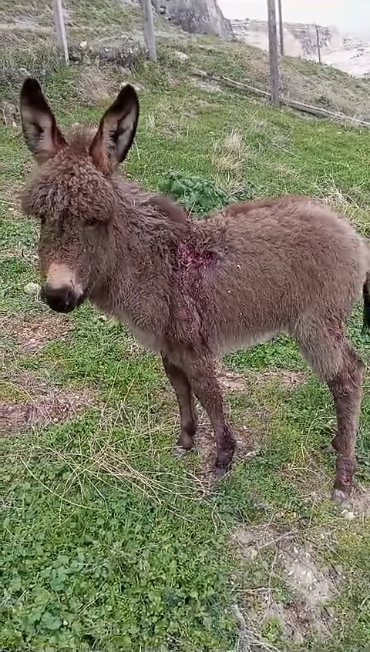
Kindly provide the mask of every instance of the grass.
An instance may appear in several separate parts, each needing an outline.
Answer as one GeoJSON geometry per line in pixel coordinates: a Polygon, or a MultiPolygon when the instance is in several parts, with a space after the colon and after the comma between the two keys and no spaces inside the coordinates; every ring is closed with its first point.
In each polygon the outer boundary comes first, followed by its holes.
{"type": "MultiPolygon", "coordinates": [[[[208,460],[210,437],[204,425],[199,440],[199,454],[175,461],[169,453],[177,431],[177,407],[157,357],[143,350],[123,326],[105,320],[89,305],[58,322],[24,286],[38,279],[36,266],[37,225],[20,217],[18,195],[31,163],[18,127],[0,127],[1,314],[3,327],[0,420],[27,415],[11,436],[2,437],[3,587],[0,617],[0,650],[65,651],[236,652],[241,646],[244,624],[252,649],[342,652],[365,650],[370,638],[368,552],[370,544],[369,520],[363,515],[370,485],[370,343],[361,334],[361,310],[358,306],[348,325],[350,336],[368,364],[358,445],[357,503],[341,512],[329,500],[335,460],[325,450],[335,424],[329,392],[311,375],[293,342],[284,336],[253,349],[229,355],[222,364],[235,384],[225,392],[228,408],[242,451],[231,476],[211,493],[203,473],[208,460]],[[318,583],[328,587],[329,599],[311,604],[308,590],[298,584],[292,559],[302,560],[309,551],[318,583]],[[62,396],[69,396],[69,412],[62,409],[62,396]],[[30,409],[38,411],[38,419],[32,421],[30,409]]],[[[245,188],[254,197],[292,192],[318,195],[349,216],[361,232],[370,236],[368,177],[369,141],[364,131],[307,119],[286,110],[275,110],[233,92],[209,92],[196,84],[184,67],[169,69],[165,45],[159,66],[143,65],[132,72],[131,80],[141,86],[142,113],[137,142],[129,157],[125,171],[149,188],[160,188],[170,179],[197,179],[199,186],[231,196],[245,188]]],[[[85,68],[57,66],[46,71],[43,80],[63,128],[77,122],[97,122],[109,98],[83,103],[79,86],[85,68]]],[[[231,56],[233,45],[223,45],[218,56],[212,39],[188,45],[197,61],[217,70],[216,57],[231,56]]],[[[122,72],[101,67],[98,73],[119,86],[122,72]]]]}

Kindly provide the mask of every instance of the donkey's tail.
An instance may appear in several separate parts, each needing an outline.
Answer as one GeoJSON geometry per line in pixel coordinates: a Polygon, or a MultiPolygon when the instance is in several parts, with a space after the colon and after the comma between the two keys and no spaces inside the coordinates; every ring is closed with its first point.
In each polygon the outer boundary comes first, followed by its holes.
{"type": "Polygon", "coordinates": [[[363,289],[364,310],[363,315],[363,330],[370,329],[370,270],[366,277],[365,284],[364,282],[363,289]]]}

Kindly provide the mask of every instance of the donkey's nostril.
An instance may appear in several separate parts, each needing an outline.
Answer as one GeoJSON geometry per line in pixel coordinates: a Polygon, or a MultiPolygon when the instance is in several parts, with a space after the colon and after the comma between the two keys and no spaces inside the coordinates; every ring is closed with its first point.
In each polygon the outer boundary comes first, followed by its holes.
{"type": "Polygon", "coordinates": [[[43,288],[41,294],[42,299],[53,311],[66,313],[72,311],[77,305],[79,301],[79,298],[71,288],[67,286],[57,288],[53,287],[46,283],[43,288]]]}

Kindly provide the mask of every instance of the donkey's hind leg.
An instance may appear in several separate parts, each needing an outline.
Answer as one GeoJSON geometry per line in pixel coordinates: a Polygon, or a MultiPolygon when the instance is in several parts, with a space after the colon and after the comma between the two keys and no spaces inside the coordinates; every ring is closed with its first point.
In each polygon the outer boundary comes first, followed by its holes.
{"type": "Polygon", "coordinates": [[[306,324],[301,330],[297,340],[305,357],[313,369],[322,380],[326,382],[333,396],[337,419],[337,431],[332,443],[337,453],[336,472],[333,495],[333,500],[340,504],[350,496],[356,465],[355,453],[356,439],[358,428],[362,394],[363,362],[349,341],[345,338],[342,326],[330,326],[324,321],[320,324],[306,324]]]}
{"type": "Polygon", "coordinates": [[[362,384],[364,365],[363,361],[349,342],[345,341],[343,352],[343,364],[336,376],[327,381],[330,390],[333,396],[337,415],[337,432],[332,444],[337,452],[336,475],[334,486],[333,498],[335,502],[340,503],[347,499],[351,491],[353,479],[356,467],[355,449],[360,413],[362,393],[362,384]]]}

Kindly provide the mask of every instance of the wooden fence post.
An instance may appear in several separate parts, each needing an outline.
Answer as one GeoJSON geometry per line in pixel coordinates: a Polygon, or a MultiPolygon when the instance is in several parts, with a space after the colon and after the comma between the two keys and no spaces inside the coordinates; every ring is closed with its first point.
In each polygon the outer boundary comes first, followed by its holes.
{"type": "Polygon", "coordinates": [[[321,65],[321,53],[320,40],[319,27],[316,25],[315,24],[316,34],[317,47],[318,57],[318,61],[321,65]]]}
{"type": "Polygon", "coordinates": [[[67,65],[69,64],[69,57],[68,46],[65,28],[64,19],[63,13],[62,0],[52,0],[53,14],[56,32],[58,46],[60,47],[63,52],[64,58],[67,65]]]}
{"type": "Polygon", "coordinates": [[[151,0],[141,0],[142,9],[143,13],[143,22],[144,34],[145,40],[149,55],[149,59],[152,61],[156,61],[157,59],[155,38],[154,23],[152,5],[151,0]]]}
{"type": "Polygon", "coordinates": [[[284,39],[283,26],[282,5],[282,0],[278,0],[278,4],[279,22],[279,27],[280,47],[280,52],[281,56],[284,56],[284,39]]]}
{"type": "Polygon", "coordinates": [[[278,59],[277,36],[276,15],[275,0],[267,0],[268,6],[268,21],[269,43],[270,76],[271,94],[271,101],[274,106],[279,106],[279,70],[278,59]]]}

